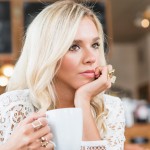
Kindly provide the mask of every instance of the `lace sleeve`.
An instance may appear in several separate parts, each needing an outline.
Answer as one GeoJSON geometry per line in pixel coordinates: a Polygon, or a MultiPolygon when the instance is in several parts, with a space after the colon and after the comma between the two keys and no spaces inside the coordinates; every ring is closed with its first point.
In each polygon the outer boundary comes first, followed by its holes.
{"type": "Polygon", "coordinates": [[[110,108],[111,106],[107,121],[108,131],[106,135],[105,137],[104,135],[104,140],[107,140],[108,142],[109,149],[114,150],[122,150],[124,149],[125,135],[124,137],[125,124],[125,120],[124,109],[122,101],[118,98],[116,97],[108,96],[109,104],[110,108]]]}
{"type": "Polygon", "coordinates": [[[17,91],[19,92],[9,92],[2,95],[0,95],[0,144],[5,143],[11,134],[14,128],[19,122],[25,118],[30,113],[34,112],[34,109],[31,103],[29,102],[27,93],[17,91]]]}
{"type": "Polygon", "coordinates": [[[109,113],[107,118],[106,119],[106,124],[108,128],[107,130],[107,134],[105,135],[104,136],[102,140],[98,141],[82,141],[81,144],[81,150],[123,150],[124,148],[124,140],[125,142],[124,133],[125,124],[124,109],[121,100],[118,98],[110,96],[107,96],[106,99],[107,99],[105,104],[107,105],[105,106],[109,109],[109,113]]]}

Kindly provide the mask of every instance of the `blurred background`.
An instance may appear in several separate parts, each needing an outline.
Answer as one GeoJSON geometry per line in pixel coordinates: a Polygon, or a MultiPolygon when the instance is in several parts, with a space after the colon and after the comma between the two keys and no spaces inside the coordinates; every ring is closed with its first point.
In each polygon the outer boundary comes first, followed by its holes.
{"type": "MultiPolygon", "coordinates": [[[[138,150],[138,147],[131,147],[137,144],[144,148],[150,148],[150,0],[85,0],[87,6],[90,6],[97,14],[103,26],[105,34],[105,49],[107,61],[110,65],[111,63],[115,69],[115,74],[117,77],[117,81],[112,87],[108,94],[119,96],[122,100],[125,108],[126,124],[126,150],[134,149],[132,150],[138,150]]],[[[4,93],[5,88],[9,79],[13,73],[14,64],[15,64],[20,54],[23,42],[23,37],[28,26],[35,16],[47,5],[51,4],[57,0],[0,0],[0,94],[4,93]]]]}

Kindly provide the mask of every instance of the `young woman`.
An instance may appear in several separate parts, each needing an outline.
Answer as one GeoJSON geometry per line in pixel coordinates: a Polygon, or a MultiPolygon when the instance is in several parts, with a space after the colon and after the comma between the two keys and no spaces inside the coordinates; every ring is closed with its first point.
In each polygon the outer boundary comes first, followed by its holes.
{"type": "Polygon", "coordinates": [[[0,140],[1,144],[0,149],[7,150],[52,150],[55,144],[51,141],[53,137],[53,132],[47,124],[47,122],[44,111],[61,108],[74,107],[81,108],[83,113],[83,138],[81,144],[81,149],[94,150],[123,150],[124,144],[124,114],[122,104],[119,98],[103,94],[105,91],[111,87],[111,82],[114,79],[112,65],[106,65],[103,43],[104,45],[102,26],[95,14],[91,10],[80,4],[78,4],[72,1],[59,1],[45,8],[33,21],[30,25],[27,31],[22,53],[16,65],[14,73],[9,82],[6,93],[0,96],[0,140]]]}

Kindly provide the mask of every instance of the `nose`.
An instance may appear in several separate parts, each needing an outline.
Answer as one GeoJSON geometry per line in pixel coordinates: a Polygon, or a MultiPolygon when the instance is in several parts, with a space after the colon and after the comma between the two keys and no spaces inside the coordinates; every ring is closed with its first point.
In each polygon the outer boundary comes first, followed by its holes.
{"type": "Polygon", "coordinates": [[[83,63],[86,64],[92,64],[96,62],[96,53],[95,55],[94,51],[89,50],[85,50],[84,55],[83,63]]]}

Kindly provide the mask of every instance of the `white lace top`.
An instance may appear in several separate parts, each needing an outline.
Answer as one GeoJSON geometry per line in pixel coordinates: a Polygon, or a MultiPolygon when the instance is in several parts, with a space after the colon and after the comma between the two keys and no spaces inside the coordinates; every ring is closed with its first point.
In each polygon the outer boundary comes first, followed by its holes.
{"type": "MultiPolygon", "coordinates": [[[[32,113],[36,111],[35,107],[34,107],[29,99],[29,90],[27,89],[25,90],[18,90],[5,93],[1,95],[0,96],[0,144],[5,143],[9,137],[13,130],[21,120],[23,120],[27,116],[32,113]]],[[[116,97],[105,95],[105,99],[104,103],[109,111],[108,117],[106,119],[106,124],[108,128],[107,136],[106,134],[101,141],[82,141],[81,144],[81,150],[123,150],[124,148],[124,140],[125,142],[124,133],[124,128],[125,124],[124,115],[124,111],[122,103],[120,99],[116,97]]]]}

